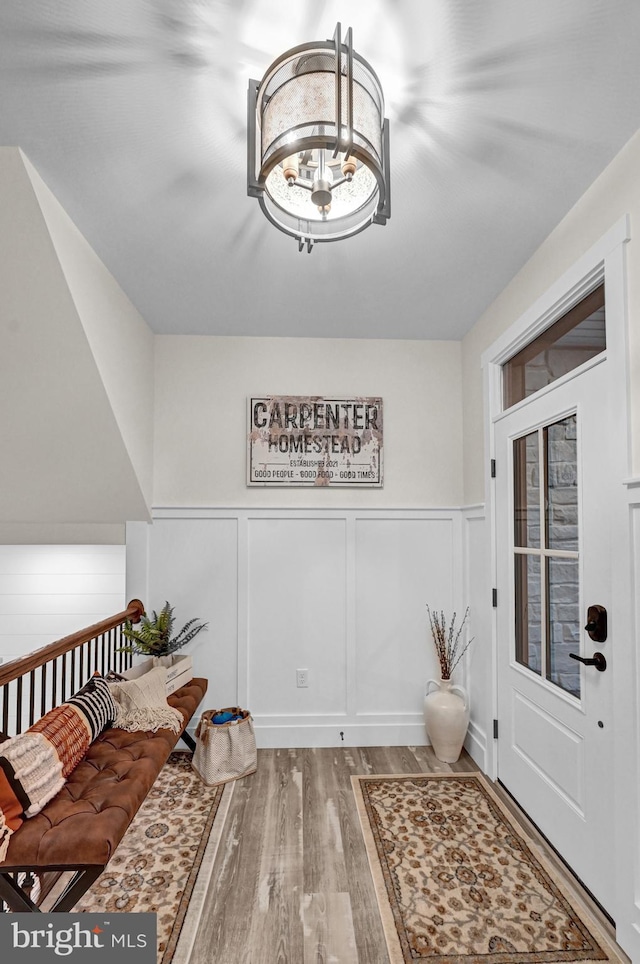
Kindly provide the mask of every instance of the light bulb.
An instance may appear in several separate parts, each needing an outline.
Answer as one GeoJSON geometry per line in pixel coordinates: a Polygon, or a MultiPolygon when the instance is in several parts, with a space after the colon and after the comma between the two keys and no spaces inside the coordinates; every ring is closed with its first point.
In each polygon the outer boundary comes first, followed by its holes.
{"type": "Polygon", "coordinates": [[[357,169],[357,161],[353,156],[349,155],[344,157],[341,167],[342,174],[347,180],[351,180],[357,169]]]}
{"type": "Polygon", "coordinates": [[[299,158],[298,154],[293,154],[283,160],[282,164],[284,176],[290,186],[294,184],[299,174],[299,158]]]}

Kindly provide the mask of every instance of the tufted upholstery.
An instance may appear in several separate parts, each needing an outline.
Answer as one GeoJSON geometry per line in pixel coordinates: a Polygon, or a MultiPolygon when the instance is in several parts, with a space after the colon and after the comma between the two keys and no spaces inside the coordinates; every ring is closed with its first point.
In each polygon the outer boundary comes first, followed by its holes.
{"type": "MultiPolygon", "coordinates": [[[[0,864],[0,872],[14,868],[53,869],[91,865],[106,865],[157,777],[180,736],[165,728],[156,732],[131,732],[110,728],[105,730],[91,746],[85,758],[71,774],[66,784],[38,815],[26,821],[11,837],[6,860],[0,864]]],[[[167,698],[169,704],[180,710],[184,716],[183,730],[195,712],[207,689],[207,680],[196,678],[167,698]]]]}

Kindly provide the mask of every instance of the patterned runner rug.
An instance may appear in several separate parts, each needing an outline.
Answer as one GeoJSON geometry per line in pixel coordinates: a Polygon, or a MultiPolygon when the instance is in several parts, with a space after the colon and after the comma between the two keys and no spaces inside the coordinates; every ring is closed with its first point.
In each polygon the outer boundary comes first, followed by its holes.
{"type": "Polygon", "coordinates": [[[190,767],[191,753],[173,751],[105,871],[73,910],[89,912],[153,912],[157,914],[158,944],[158,964],[186,964],[189,958],[205,897],[220,837],[233,788],[232,784],[215,788],[207,788],[190,767]]]}
{"type": "Polygon", "coordinates": [[[548,962],[622,961],[591,916],[569,896],[543,853],[531,851],[535,844],[515,825],[506,809],[481,774],[397,775],[351,777],[383,923],[391,964],[426,961],[435,964],[538,964],[548,962]]]}

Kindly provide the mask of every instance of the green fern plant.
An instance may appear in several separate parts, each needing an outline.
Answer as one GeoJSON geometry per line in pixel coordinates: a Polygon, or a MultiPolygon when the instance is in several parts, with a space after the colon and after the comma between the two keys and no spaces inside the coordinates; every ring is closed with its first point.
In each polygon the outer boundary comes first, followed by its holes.
{"type": "Polygon", "coordinates": [[[142,615],[140,622],[135,629],[131,621],[126,622],[122,632],[128,643],[120,647],[120,651],[140,655],[156,657],[170,655],[188,643],[202,630],[207,628],[208,623],[202,623],[195,619],[189,620],[175,636],[172,635],[175,621],[174,610],[167,601],[158,614],[152,611],[152,616],[142,615]]]}

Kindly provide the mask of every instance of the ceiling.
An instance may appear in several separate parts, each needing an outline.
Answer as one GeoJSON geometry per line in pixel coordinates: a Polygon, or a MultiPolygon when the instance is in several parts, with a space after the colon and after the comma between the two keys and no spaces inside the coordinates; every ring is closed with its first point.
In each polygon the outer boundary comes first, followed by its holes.
{"type": "Polygon", "coordinates": [[[0,145],[20,147],[155,332],[224,335],[460,339],[640,125],[640,2],[633,0],[315,0],[295,4],[271,0],[2,0],[0,7],[0,145]],[[374,66],[384,89],[391,134],[391,221],[345,241],[316,246],[311,254],[298,253],[296,241],[273,228],[246,192],[246,94],[249,77],[259,79],[277,55],[302,42],[331,38],[337,21],[353,28],[355,49],[374,66]]]}

